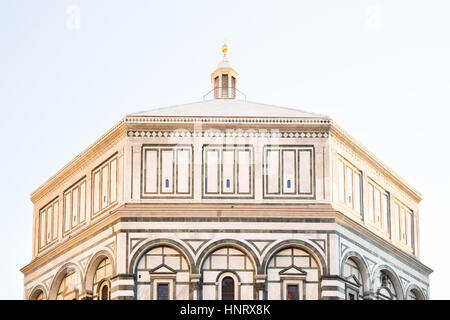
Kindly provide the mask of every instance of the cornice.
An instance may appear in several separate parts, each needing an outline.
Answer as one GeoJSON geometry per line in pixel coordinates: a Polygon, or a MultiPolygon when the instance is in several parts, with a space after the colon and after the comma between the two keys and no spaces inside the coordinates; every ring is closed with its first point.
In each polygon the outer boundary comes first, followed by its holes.
{"type": "Polygon", "coordinates": [[[398,188],[405,192],[413,199],[419,203],[422,199],[422,194],[412,186],[396,173],[387,165],[376,156],[357,140],[335,122],[331,120],[331,124],[329,133],[330,137],[333,137],[350,148],[356,151],[358,156],[359,157],[364,160],[378,170],[384,175],[390,179],[398,188]]]}
{"type": "MultiPolygon", "coordinates": [[[[299,218],[328,218],[342,226],[347,226],[356,233],[363,235],[391,252],[413,266],[422,270],[429,275],[434,271],[422,263],[415,257],[401,250],[391,243],[367,229],[361,224],[342,213],[330,203],[323,203],[319,205],[315,204],[300,205],[296,204],[276,204],[272,205],[258,204],[238,204],[234,205],[218,204],[194,204],[189,206],[189,217],[196,217],[205,218],[209,217],[220,218],[232,218],[241,217],[258,219],[259,218],[276,218],[280,219],[299,218]]],[[[50,261],[98,233],[112,227],[111,233],[120,232],[120,228],[116,230],[113,226],[126,218],[144,218],[148,217],[169,218],[175,217],[180,218],[186,217],[186,204],[124,204],[79,233],[65,240],[54,248],[33,260],[20,270],[23,274],[27,274],[37,269],[40,265],[50,261]]]]}
{"type": "Polygon", "coordinates": [[[184,123],[202,123],[225,124],[243,124],[247,125],[252,124],[274,124],[278,125],[293,124],[329,124],[332,119],[324,118],[306,118],[284,117],[277,118],[269,117],[242,117],[244,116],[234,117],[216,116],[212,117],[194,116],[178,116],[180,117],[172,116],[136,116],[130,115],[125,118],[125,123],[177,123],[175,124],[184,123]]]}
{"type": "Polygon", "coordinates": [[[27,265],[19,270],[24,274],[26,274],[33,271],[42,264],[45,263],[66,252],[71,248],[77,245],[83,241],[90,238],[93,235],[105,228],[116,222],[120,218],[119,209],[118,207],[109,214],[105,215],[105,217],[83,229],[78,233],[66,239],[59,243],[53,248],[41,255],[35,258],[27,265]]]}
{"type": "Polygon", "coordinates": [[[30,194],[30,198],[34,203],[51,190],[60,184],[68,176],[88,163],[97,156],[104,149],[122,137],[126,135],[126,128],[124,119],[122,119],[93,143],[84,150],[57,172],[48,179],[30,194]]]}
{"type": "Polygon", "coordinates": [[[131,137],[226,137],[291,138],[326,138],[333,136],[341,141],[351,148],[357,150],[358,155],[380,171],[414,199],[419,202],[422,198],[421,194],[342,128],[329,118],[261,118],[251,117],[168,117],[146,116],[126,116],[97,140],[31,193],[31,201],[36,201],[61,182],[69,175],[87,163],[105,147],[124,135],[131,137]],[[191,125],[196,123],[209,124],[243,125],[247,126],[259,125],[282,126],[282,128],[288,127],[292,130],[281,131],[253,132],[242,131],[230,132],[223,132],[219,130],[215,132],[190,130],[185,131],[149,130],[149,124],[158,126],[182,124],[191,125]]]}

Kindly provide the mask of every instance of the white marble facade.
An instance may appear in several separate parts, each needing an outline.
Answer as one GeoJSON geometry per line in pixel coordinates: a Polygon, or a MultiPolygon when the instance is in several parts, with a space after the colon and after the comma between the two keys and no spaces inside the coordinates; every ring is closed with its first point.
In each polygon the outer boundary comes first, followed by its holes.
{"type": "Polygon", "coordinates": [[[429,295],[429,275],[432,271],[419,261],[418,207],[421,195],[327,116],[236,99],[237,74],[225,60],[212,75],[212,82],[220,85],[214,92],[215,99],[128,115],[31,194],[34,205],[32,261],[24,268],[24,299],[358,299],[427,299],[429,295]]]}

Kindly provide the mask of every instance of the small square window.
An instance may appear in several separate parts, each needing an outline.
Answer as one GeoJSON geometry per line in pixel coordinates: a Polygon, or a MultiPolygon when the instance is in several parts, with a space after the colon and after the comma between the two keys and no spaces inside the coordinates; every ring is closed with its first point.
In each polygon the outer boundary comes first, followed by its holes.
{"type": "Polygon", "coordinates": [[[169,300],[169,284],[167,283],[159,283],[157,286],[157,300],[169,300]]]}
{"type": "Polygon", "coordinates": [[[291,285],[287,285],[287,300],[299,300],[299,287],[297,284],[293,284],[291,285]]]}

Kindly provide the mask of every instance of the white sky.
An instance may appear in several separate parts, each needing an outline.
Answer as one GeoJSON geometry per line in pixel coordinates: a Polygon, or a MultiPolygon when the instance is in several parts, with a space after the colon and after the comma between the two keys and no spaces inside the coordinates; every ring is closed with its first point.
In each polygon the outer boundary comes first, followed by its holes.
{"type": "Polygon", "coordinates": [[[29,194],[37,187],[128,113],[152,108],[201,100],[210,87],[210,75],[220,59],[220,48],[224,38],[228,38],[230,61],[241,76],[239,87],[253,101],[293,107],[330,116],[423,194],[420,210],[421,261],[435,270],[431,277],[431,299],[448,299],[449,278],[447,273],[450,260],[445,237],[450,220],[447,202],[449,174],[448,121],[450,102],[450,0],[344,1],[205,1],[89,1],[11,0],[0,2],[0,131],[2,145],[0,164],[0,200],[2,204],[0,231],[1,273],[0,299],[22,299],[23,279],[19,269],[30,262],[32,210],[29,194]],[[74,29],[67,12],[71,4],[80,9],[80,29],[74,29]]]}

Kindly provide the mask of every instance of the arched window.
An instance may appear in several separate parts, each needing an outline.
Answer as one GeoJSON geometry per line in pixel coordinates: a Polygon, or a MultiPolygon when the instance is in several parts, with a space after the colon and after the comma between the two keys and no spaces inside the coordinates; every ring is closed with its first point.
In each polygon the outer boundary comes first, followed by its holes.
{"type": "Polygon", "coordinates": [[[346,300],[362,300],[363,298],[364,291],[362,274],[360,269],[355,259],[349,258],[345,261],[343,273],[344,277],[347,281],[346,286],[346,300]]]}
{"type": "Polygon", "coordinates": [[[78,296],[80,288],[80,282],[81,284],[80,278],[78,274],[75,270],[71,269],[73,270],[68,269],[66,274],[62,280],[57,293],[57,300],[74,300],[78,299],[78,296]]]}
{"type": "Polygon", "coordinates": [[[136,271],[136,300],[188,300],[190,297],[190,287],[186,280],[190,276],[188,260],[179,250],[168,246],[158,246],[150,249],[142,255],[137,264],[136,271]]]}
{"type": "Polygon", "coordinates": [[[378,291],[378,295],[379,299],[384,300],[396,300],[398,299],[396,290],[390,275],[384,270],[380,272],[380,276],[379,280],[381,285],[380,284],[380,288],[378,291]]]}
{"type": "Polygon", "coordinates": [[[221,288],[222,286],[222,300],[234,300],[235,298],[235,285],[234,280],[232,277],[226,276],[228,277],[223,278],[221,288]]]}
{"type": "Polygon", "coordinates": [[[100,300],[109,300],[110,298],[109,291],[109,285],[107,281],[104,281],[100,287],[99,301],[100,300]]]}
{"type": "Polygon", "coordinates": [[[418,296],[415,291],[416,290],[410,290],[408,294],[407,300],[420,300],[418,296]]]}
{"type": "Polygon", "coordinates": [[[226,300],[230,299],[239,300],[250,300],[254,299],[254,288],[255,270],[254,263],[248,255],[235,247],[228,246],[218,248],[207,255],[202,264],[201,271],[202,279],[210,279],[214,281],[205,281],[201,283],[202,289],[200,298],[204,300],[226,300]],[[225,296],[222,296],[225,290],[225,296]],[[246,281],[243,283],[242,279],[246,281]]]}
{"type": "Polygon", "coordinates": [[[29,300],[44,300],[45,298],[44,292],[40,289],[35,290],[31,295],[30,294],[29,300]]]}
{"type": "Polygon", "coordinates": [[[36,300],[44,300],[44,294],[41,290],[40,292],[35,299],[36,300]]]}
{"type": "Polygon", "coordinates": [[[93,289],[94,291],[94,300],[109,300],[109,293],[110,289],[109,284],[109,280],[112,274],[112,267],[110,259],[106,258],[99,263],[96,271],[94,277],[93,289]]]}
{"type": "Polygon", "coordinates": [[[318,281],[321,277],[320,268],[315,258],[308,252],[302,249],[295,247],[287,247],[276,252],[270,259],[267,266],[266,291],[266,296],[268,300],[315,300],[319,299],[319,288],[318,281]]]}

